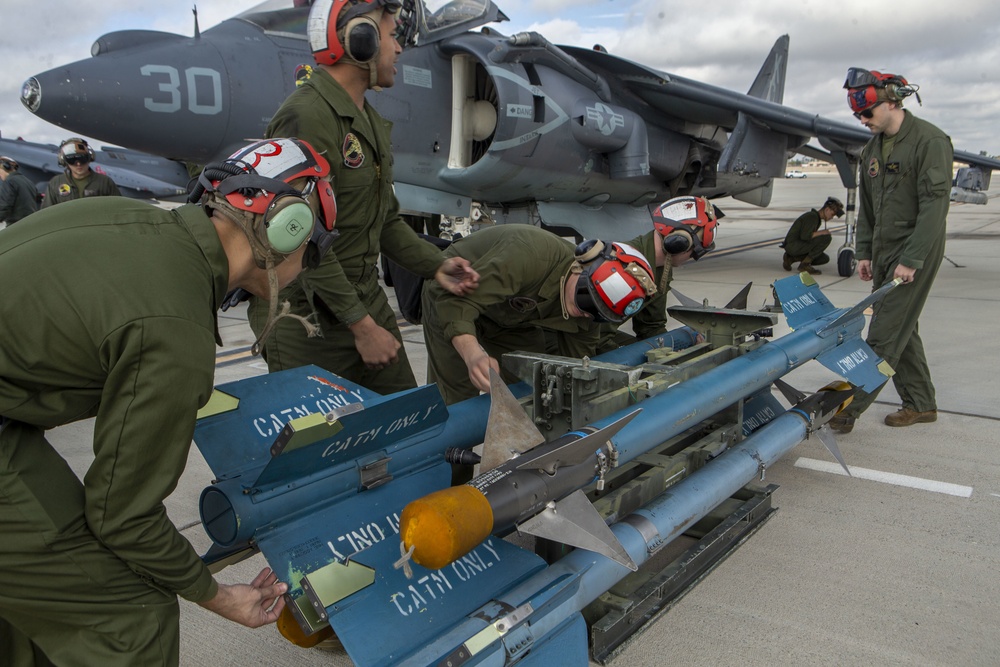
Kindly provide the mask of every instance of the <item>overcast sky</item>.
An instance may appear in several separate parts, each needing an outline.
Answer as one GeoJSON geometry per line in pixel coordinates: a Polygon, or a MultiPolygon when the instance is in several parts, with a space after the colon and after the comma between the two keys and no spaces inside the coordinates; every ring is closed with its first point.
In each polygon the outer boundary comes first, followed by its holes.
{"type": "MultiPolygon", "coordinates": [[[[843,122],[857,122],[850,115],[842,85],[848,67],[857,66],[900,74],[921,87],[922,108],[910,97],[906,106],[950,134],[957,149],[1000,155],[1000,3],[995,0],[881,0],[700,0],[494,0],[512,21],[495,26],[503,33],[536,30],[555,43],[589,47],[599,42],[612,53],[667,72],[745,93],[775,40],[785,33],[791,37],[784,104],[843,122]]],[[[21,84],[32,75],[89,56],[92,43],[103,33],[124,29],[150,29],[192,35],[191,3],[130,0],[19,2],[0,0],[0,64],[0,132],[4,137],[56,143],[72,133],[34,118],[19,102],[21,84]]],[[[258,4],[250,0],[198,0],[201,31],[258,4]]]]}

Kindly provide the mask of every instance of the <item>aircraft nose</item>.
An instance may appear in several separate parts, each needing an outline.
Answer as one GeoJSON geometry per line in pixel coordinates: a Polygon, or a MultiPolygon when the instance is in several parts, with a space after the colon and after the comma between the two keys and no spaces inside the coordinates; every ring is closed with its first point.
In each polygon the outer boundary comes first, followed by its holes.
{"type": "Polygon", "coordinates": [[[37,111],[40,106],[42,93],[41,89],[41,85],[35,77],[31,77],[24,82],[21,91],[21,101],[27,109],[33,113],[37,111]]]}

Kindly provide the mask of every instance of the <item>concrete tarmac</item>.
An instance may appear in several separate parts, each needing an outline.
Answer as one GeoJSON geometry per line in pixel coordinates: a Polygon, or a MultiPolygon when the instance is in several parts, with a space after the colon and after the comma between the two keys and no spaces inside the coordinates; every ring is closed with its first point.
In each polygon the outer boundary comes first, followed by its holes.
{"type": "MultiPolygon", "coordinates": [[[[919,324],[938,394],[939,421],[894,430],[881,422],[899,403],[891,384],[850,434],[838,437],[841,452],[858,475],[853,479],[827,470],[831,457],[817,440],[806,441],[766,472],[766,482],[780,485],[772,500],[779,510],[760,530],[674,606],[650,624],[610,664],[633,667],[661,665],[1000,665],[1000,401],[997,397],[1000,386],[1000,200],[984,206],[953,204],[949,213],[947,255],[919,324]]],[[[805,180],[777,180],[771,207],[763,209],[729,199],[716,201],[725,213],[716,253],[679,269],[672,284],[685,295],[721,306],[747,282],[754,282],[748,305],[753,310],[770,301],[770,283],[784,275],[778,245],[794,218],[833,195],[844,199],[844,190],[834,174],[812,173],[805,180]]],[[[182,600],[181,661],[186,667],[351,665],[345,653],[299,649],[285,642],[273,626],[248,631],[182,600]]],[[[201,554],[210,546],[198,518],[197,500],[213,476],[194,446],[187,470],[167,504],[169,515],[201,554]]],[[[253,340],[242,309],[222,315],[220,323],[225,346],[218,355],[217,384],[266,372],[265,365],[245,352],[253,340]]],[[[92,421],[52,430],[51,440],[81,476],[91,460],[92,421]]],[[[816,279],[835,306],[851,306],[870,292],[870,283],[839,277],[831,264],[816,279]]],[[[816,390],[836,376],[813,361],[787,377],[801,391],[816,390]]],[[[418,380],[425,376],[421,328],[408,325],[402,330],[418,380]]],[[[260,555],[218,574],[220,582],[248,582],[267,563],[260,555]]],[[[830,254],[835,258],[844,233],[835,232],[830,254]]],[[[372,642],[392,628],[371,627],[372,642]]],[[[789,332],[782,322],[774,336],[789,332]]]]}

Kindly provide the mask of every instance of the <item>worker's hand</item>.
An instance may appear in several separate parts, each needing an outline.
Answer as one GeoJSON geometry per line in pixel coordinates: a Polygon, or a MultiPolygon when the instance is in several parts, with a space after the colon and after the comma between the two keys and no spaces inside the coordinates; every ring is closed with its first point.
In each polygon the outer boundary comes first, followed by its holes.
{"type": "Polygon", "coordinates": [[[478,287],[479,275],[472,267],[467,259],[460,257],[451,257],[443,261],[435,275],[435,280],[447,291],[458,296],[464,296],[471,293],[478,287]]]}
{"type": "Polygon", "coordinates": [[[827,236],[831,235],[831,234],[830,230],[826,229],[821,229],[816,231],[813,235],[813,237],[822,236],[826,235],[827,236]]]}
{"type": "Polygon", "coordinates": [[[363,319],[349,326],[355,338],[355,345],[365,364],[368,368],[378,370],[398,362],[398,354],[401,344],[392,333],[377,324],[371,316],[366,315],[363,319]]]}
{"type": "Polygon", "coordinates": [[[857,269],[859,276],[862,281],[871,281],[873,277],[870,260],[859,260],[857,269]]]}
{"type": "Polygon", "coordinates": [[[488,393],[490,389],[490,368],[499,373],[499,364],[497,360],[489,356],[481,346],[476,337],[468,334],[463,334],[452,338],[452,343],[456,350],[462,358],[468,369],[470,380],[480,391],[488,393]]]}
{"type": "Polygon", "coordinates": [[[210,600],[200,603],[201,606],[227,619],[251,628],[256,628],[276,621],[285,605],[285,600],[281,597],[288,589],[287,584],[277,581],[277,575],[269,568],[264,568],[250,584],[237,584],[233,585],[219,584],[217,595],[210,600]]]}
{"type": "Polygon", "coordinates": [[[895,268],[893,277],[894,279],[901,278],[903,283],[913,283],[915,276],[917,270],[900,264],[897,264],[895,268]]]}

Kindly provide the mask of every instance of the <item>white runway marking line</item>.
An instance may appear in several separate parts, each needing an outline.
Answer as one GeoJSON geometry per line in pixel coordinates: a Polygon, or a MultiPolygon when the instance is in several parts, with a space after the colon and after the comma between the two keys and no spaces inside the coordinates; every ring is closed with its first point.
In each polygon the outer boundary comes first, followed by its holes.
{"type": "MultiPolygon", "coordinates": [[[[849,466],[852,476],[856,478],[913,488],[966,498],[970,497],[973,491],[972,487],[898,474],[852,466],[849,466]]],[[[796,467],[846,476],[848,475],[838,463],[823,461],[800,457],[793,465],[796,467]]]]}

